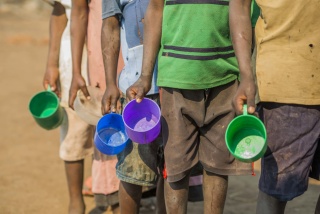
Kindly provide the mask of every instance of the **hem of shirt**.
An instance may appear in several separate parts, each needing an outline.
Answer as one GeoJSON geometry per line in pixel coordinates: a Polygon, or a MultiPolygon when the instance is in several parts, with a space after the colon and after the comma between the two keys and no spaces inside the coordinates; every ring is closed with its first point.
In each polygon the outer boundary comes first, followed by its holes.
{"type": "Polygon", "coordinates": [[[277,97],[273,94],[267,95],[263,95],[259,94],[260,99],[258,100],[261,102],[269,102],[278,103],[289,104],[306,105],[320,105],[320,98],[311,98],[307,99],[299,98],[278,97],[277,97]]]}
{"type": "Polygon", "coordinates": [[[236,75],[225,79],[224,80],[212,83],[204,84],[200,84],[184,83],[179,83],[171,81],[164,81],[158,78],[157,85],[158,87],[162,87],[175,88],[189,90],[196,90],[207,89],[224,85],[229,83],[233,81],[238,79],[238,75],[237,77],[236,75]]]}
{"type": "Polygon", "coordinates": [[[115,15],[119,15],[120,16],[122,14],[121,11],[117,10],[115,10],[111,11],[102,13],[102,19],[105,19],[115,15]]]}

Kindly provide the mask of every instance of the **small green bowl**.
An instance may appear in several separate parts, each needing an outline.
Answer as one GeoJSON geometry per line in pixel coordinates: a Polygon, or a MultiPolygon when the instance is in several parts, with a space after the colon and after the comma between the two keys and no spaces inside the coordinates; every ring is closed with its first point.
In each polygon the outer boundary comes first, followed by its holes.
{"type": "Polygon", "coordinates": [[[49,86],[47,90],[48,91],[43,91],[38,93],[32,97],[29,103],[29,110],[31,114],[37,123],[38,125],[47,130],[50,130],[56,128],[62,124],[63,120],[63,110],[61,106],[58,98],[56,94],[51,91],[50,86],[49,86]]]}
{"type": "Polygon", "coordinates": [[[243,115],[238,116],[231,121],[227,128],[225,135],[225,139],[227,147],[231,154],[237,159],[243,162],[247,162],[248,163],[253,162],[259,159],[263,156],[266,151],[267,147],[267,134],[266,129],[262,121],[258,118],[254,116],[247,113],[247,105],[243,105],[243,115]]]}

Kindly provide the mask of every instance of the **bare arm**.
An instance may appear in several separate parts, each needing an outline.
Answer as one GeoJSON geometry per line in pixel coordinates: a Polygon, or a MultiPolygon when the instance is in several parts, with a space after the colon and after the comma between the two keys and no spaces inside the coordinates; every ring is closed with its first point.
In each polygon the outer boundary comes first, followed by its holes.
{"type": "Polygon", "coordinates": [[[120,28],[119,19],[117,15],[106,18],[103,21],[101,35],[101,42],[103,59],[105,71],[106,81],[106,90],[103,97],[102,102],[102,114],[105,114],[111,111],[114,112],[116,111],[117,104],[120,94],[116,81],[117,77],[117,67],[120,48],[120,28]]]}
{"type": "Polygon", "coordinates": [[[55,2],[53,6],[53,9],[50,20],[50,29],[49,50],[46,68],[46,70],[43,81],[43,85],[46,90],[49,84],[52,90],[60,97],[60,92],[58,87],[59,77],[59,59],[61,39],[64,30],[67,24],[67,19],[64,6],[61,3],[55,2]]]}
{"type": "Polygon", "coordinates": [[[251,58],[252,36],[252,29],[250,17],[251,4],[251,0],[230,0],[230,11],[229,15],[230,21],[230,28],[234,50],[238,61],[240,73],[240,84],[236,94],[233,101],[233,104],[237,114],[242,113],[242,108],[244,103],[247,103],[248,107],[248,112],[252,114],[255,109],[255,88],[254,79],[251,66],[251,58]]]}
{"type": "Polygon", "coordinates": [[[151,0],[148,6],[145,17],[144,34],[144,48],[143,55],[142,70],[140,78],[133,85],[127,89],[127,97],[130,99],[137,99],[137,102],[141,102],[142,99],[147,93],[150,90],[154,66],[157,58],[160,47],[160,43],[162,30],[162,18],[163,14],[164,0],[151,0]]]}
{"type": "Polygon", "coordinates": [[[69,93],[69,106],[73,109],[73,104],[77,94],[77,90],[81,89],[85,96],[90,100],[90,97],[86,87],[86,83],[84,79],[81,75],[81,66],[82,60],[83,50],[85,43],[87,33],[88,17],[88,5],[86,0],[72,0],[71,19],[71,40],[72,60],[73,74],[72,81],[69,93]]]}

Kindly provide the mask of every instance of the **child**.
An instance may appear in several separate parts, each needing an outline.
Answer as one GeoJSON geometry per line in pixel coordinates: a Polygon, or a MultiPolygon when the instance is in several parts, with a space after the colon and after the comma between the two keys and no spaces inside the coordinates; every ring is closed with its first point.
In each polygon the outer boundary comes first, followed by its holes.
{"type": "MultiPolygon", "coordinates": [[[[61,98],[61,104],[64,108],[64,120],[60,128],[60,137],[61,141],[60,150],[60,157],[64,160],[70,200],[69,205],[69,213],[85,213],[85,206],[82,194],[84,163],[84,158],[93,153],[92,147],[93,131],[93,127],[89,125],[80,119],[73,110],[69,108],[67,103],[72,74],[72,69],[70,31],[70,20],[71,0],[52,1],[53,6],[53,10],[50,21],[50,36],[49,51],[46,71],[44,76],[43,85],[46,90],[50,84],[51,89],[61,98]]],[[[87,77],[86,58],[86,50],[82,48],[81,55],[84,59],[81,68],[82,75],[86,78],[87,77]]]]}
{"type": "MultiPolygon", "coordinates": [[[[256,72],[256,79],[261,109],[259,113],[266,126],[268,137],[268,149],[261,161],[261,174],[259,182],[259,192],[256,214],[284,213],[287,202],[301,195],[308,189],[309,176],[320,180],[320,153],[319,146],[320,124],[320,72],[320,36],[320,24],[319,1],[310,0],[302,1],[296,1],[294,5],[291,0],[271,1],[256,0],[261,10],[261,14],[256,26],[256,49],[257,55],[255,68],[256,72]]],[[[235,110],[239,115],[242,111],[243,103],[247,102],[252,114],[255,107],[255,91],[254,77],[250,63],[251,31],[249,18],[250,0],[233,0],[230,4],[230,23],[233,42],[240,67],[241,83],[233,102],[235,110]]],[[[319,196],[315,213],[320,213],[320,196],[319,196]]]]}
{"type": "MultiPolygon", "coordinates": [[[[86,0],[72,0],[71,27],[73,73],[69,97],[69,106],[72,107],[78,90],[81,89],[84,95],[90,100],[90,96],[87,90],[86,81],[81,73],[80,64],[81,66],[81,50],[84,46],[85,42],[87,38],[88,50],[89,85],[100,88],[101,92],[105,90],[105,84],[104,69],[101,51],[101,37],[100,39],[102,19],[101,18],[101,1],[95,0],[88,1],[86,0]]],[[[116,156],[108,156],[101,153],[95,147],[94,152],[94,158],[92,166],[92,191],[94,194],[95,200],[98,207],[91,213],[104,212],[108,206],[111,206],[114,213],[119,213],[118,197],[119,181],[116,176],[115,171],[115,166],[117,162],[116,156]]]]}
{"type": "Polygon", "coordinates": [[[151,0],[144,21],[145,25],[143,65],[140,77],[127,91],[127,97],[140,101],[150,89],[153,72],[153,68],[159,52],[158,63],[158,74],[157,85],[162,88],[162,134],[164,141],[164,153],[167,171],[167,179],[165,183],[165,200],[168,213],[187,213],[188,182],[192,167],[201,162],[203,169],[204,213],[223,213],[227,190],[229,175],[251,174],[250,165],[239,162],[230,154],[225,144],[224,137],[225,131],[229,123],[236,115],[231,103],[238,87],[239,72],[230,36],[228,19],[229,13],[229,1],[201,0],[185,0],[175,1],[151,0]]]}
{"type": "MultiPolygon", "coordinates": [[[[139,76],[140,69],[142,61],[143,43],[143,25],[144,13],[150,0],[141,0],[125,1],[107,0],[103,0],[103,11],[102,16],[103,20],[102,37],[101,36],[105,68],[107,88],[102,101],[102,109],[104,114],[116,111],[119,97],[121,92],[124,94],[126,90],[139,76]],[[117,62],[120,50],[120,39],[125,66],[119,77],[119,84],[117,84],[117,62]],[[119,93],[118,85],[121,91],[119,93]]],[[[116,166],[117,175],[120,180],[119,198],[121,213],[129,214],[132,213],[139,213],[140,204],[143,188],[152,187],[158,184],[157,189],[157,213],[165,213],[163,193],[163,180],[159,173],[158,167],[161,161],[161,155],[157,154],[161,152],[162,140],[158,137],[153,143],[142,145],[134,142],[126,147],[125,150],[118,155],[118,162],[116,166]]],[[[153,88],[147,96],[159,103],[159,90],[153,83],[153,88]]]]}

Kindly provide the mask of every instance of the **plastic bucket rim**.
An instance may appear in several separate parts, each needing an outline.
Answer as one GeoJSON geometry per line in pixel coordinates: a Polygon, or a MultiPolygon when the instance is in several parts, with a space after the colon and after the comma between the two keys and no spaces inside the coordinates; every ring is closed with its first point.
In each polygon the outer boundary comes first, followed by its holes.
{"type": "Polygon", "coordinates": [[[122,117],[123,121],[125,125],[125,127],[134,132],[139,133],[144,133],[149,131],[153,129],[161,122],[161,111],[159,106],[156,102],[151,99],[143,97],[145,98],[142,98],[150,101],[154,103],[157,108],[158,111],[160,116],[158,119],[157,117],[157,122],[150,128],[146,130],[141,131],[135,130],[128,125],[125,120],[123,116],[124,113],[129,104],[130,103],[136,101],[135,99],[132,100],[128,103],[126,105],[123,110],[122,117]]]}
{"type": "Polygon", "coordinates": [[[228,125],[226,131],[227,132],[230,126],[234,123],[235,123],[235,121],[239,120],[243,117],[255,118],[253,119],[257,121],[258,121],[261,126],[263,129],[265,134],[267,133],[266,130],[264,123],[259,119],[256,117],[252,115],[240,115],[238,116],[231,121],[228,125]]]}
{"type": "Polygon", "coordinates": [[[252,162],[257,160],[261,158],[263,156],[259,157],[261,154],[262,153],[263,155],[263,151],[266,151],[267,147],[267,132],[265,126],[261,120],[254,116],[249,114],[247,115],[240,115],[233,119],[228,125],[226,130],[225,139],[226,145],[231,154],[237,159],[244,162],[252,162]],[[259,121],[259,124],[262,128],[264,132],[264,145],[257,155],[254,156],[249,158],[245,158],[234,153],[230,147],[228,141],[227,137],[227,133],[231,125],[236,121],[242,118],[242,117],[246,117],[253,118],[258,121],[259,121]]]}

